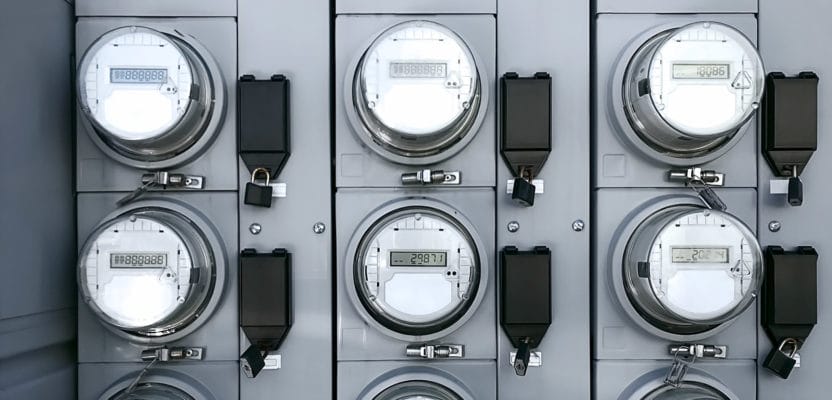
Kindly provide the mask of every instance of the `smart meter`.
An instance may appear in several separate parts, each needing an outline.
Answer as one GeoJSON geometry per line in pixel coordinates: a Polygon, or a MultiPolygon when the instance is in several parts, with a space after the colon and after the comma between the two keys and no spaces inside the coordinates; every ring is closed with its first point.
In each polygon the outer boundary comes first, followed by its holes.
{"type": "Polygon", "coordinates": [[[382,33],[363,54],[354,72],[347,80],[352,98],[347,103],[354,107],[360,122],[356,128],[359,137],[370,147],[389,159],[424,158],[442,153],[447,157],[462,148],[474,135],[474,126],[477,122],[481,104],[481,76],[471,51],[459,36],[444,26],[429,21],[412,21],[396,25],[382,33]]]}
{"type": "Polygon", "coordinates": [[[699,156],[726,144],[739,132],[759,106],[765,79],[762,61],[752,42],[736,29],[716,22],[699,22],[666,31],[651,38],[636,51],[626,70],[623,85],[623,97],[625,112],[631,125],[642,141],[657,151],[675,157],[687,158],[699,156]]]}
{"type": "Polygon", "coordinates": [[[729,400],[729,398],[717,390],[709,386],[703,384],[691,382],[683,382],[679,388],[667,385],[655,390],[643,398],[643,400],[729,400]]]}
{"type": "Polygon", "coordinates": [[[109,398],[112,400],[195,400],[192,396],[177,388],[169,385],[158,383],[140,383],[128,393],[124,390],[109,398]]]}
{"type": "Polygon", "coordinates": [[[462,400],[462,398],[449,389],[437,383],[426,381],[405,381],[392,386],[375,396],[372,400],[462,400]]]}
{"type": "Polygon", "coordinates": [[[668,207],[652,214],[635,229],[626,246],[623,263],[623,283],[630,301],[641,316],[657,328],[676,334],[693,334],[707,331],[736,317],[750,306],[760,287],[763,267],[761,250],[752,231],[736,218],[726,213],[690,205],[677,205],[668,207]]]}
{"type": "Polygon", "coordinates": [[[117,29],[103,35],[87,50],[80,63],[78,80],[80,108],[94,131],[89,134],[99,146],[114,153],[129,164],[168,160],[186,151],[204,136],[213,110],[215,84],[206,63],[205,54],[201,54],[181,36],[159,32],[148,28],[131,26],[117,29]]]}
{"type": "Polygon", "coordinates": [[[94,231],[82,249],[79,264],[79,284],[83,299],[105,324],[138,338],[152,338],[165,337],[181,330],[196,320],[204,311],[216,284],[218,250],[192,219],[177,211],[160,207],[142,207],[132,209],[102,223],[94,231]]]}
{"type": "Polygon", "coordinates": [[[373,319],[388,329],[401,334],[416,336],[434,334],[450,327],[475,308],[474,303],[481,300],[485,278],[480,252],[472,233],[461,221],[445,211],[430,207],[409,206],[393,210],[372,223],[361,238],[354,255],[351,274],[358,300],[373,319]]]}

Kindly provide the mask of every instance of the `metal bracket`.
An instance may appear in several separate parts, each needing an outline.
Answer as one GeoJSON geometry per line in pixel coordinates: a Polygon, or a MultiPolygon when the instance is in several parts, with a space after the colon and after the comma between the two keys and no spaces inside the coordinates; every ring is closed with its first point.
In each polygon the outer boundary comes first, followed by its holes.
{"type": "Polygon", "coordinates": [[[161,362],[179,361],[198,360],[202,360],[203,358],[204,348],[200,347],[164,347],[159,348],[143,350],[141,354],[141,359],[146,362],[150,362],[154,361],[161,362]]]}
{"type": "MultiPolygon", "coordinates": [[[[535,186],[535,194],[544,194],[544,179],[534,179],[530,182],[535,186]]],[[[510,195],[513,193],[514,183],[514,179],[508,179],[507,182],[506,194],[510,195]]]]}
{"type": "Polygon", "coordinates": [[[204,176],[188,175],[177,173],[171,173],[167,171],[158,171],[151,173],[143,174],[141,180],[142,185],[151,184],[155,186],[169,187],[197,190],[204,188],[204,176]]]}
{"type": "Polygon", "coordinates": [[[728,350],[727,346],[721,345],[686,344],[681,344],[679,345],[673,345],[669,346],[669,355],[689,356],[693,356],[697,358],[705,358],[726,359],[728,350]]]}
{"type": "Polygon", "coordinates": [[[463,358],[464,354],[464,345],[440,345],[418,344],[407,345],[406,352],[407,357],[430,359],[463,358]]]}
{"type": "MultiPolygon", "coordinates": [[[[527,367],[538,367],[542,366],[542,352],[538,351],[530,352],[530,358],[529,363],[527,367]]],[[[517,351],[512,351],[509,358],[510,363],[513,367],[516,358],[517,351]]]]}
{"type": "Polygon", "coordinates": [[[265,363],[264,370],[276,370],[281,368],[282,362],[282,358],[280,354],[268,354],[264,359],[265,363]]]}
{"type": "Polygon", "coordinates": [[[425,169],[420,171],[408,173],[403,173],[401,176],[401,182],[405,185],[457,185],[461,184],[461,173],[458,171],[449,171],[425,169]]]}
{"type": "Polygon", "coordinates": [[[681,181],[685,182],[694,181],[700,181],[710,186],[724,186],[724,173],[720,173],[712,170],[703,170],[699,167],[695,167],[684,170],[673,170],[669,171],[668,179],[672,181],[681,181]]]}

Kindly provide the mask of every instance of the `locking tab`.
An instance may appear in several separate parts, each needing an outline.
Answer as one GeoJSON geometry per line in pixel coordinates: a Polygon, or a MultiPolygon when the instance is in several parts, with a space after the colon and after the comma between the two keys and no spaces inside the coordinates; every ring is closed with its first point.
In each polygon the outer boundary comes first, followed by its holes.
{"type": "Polygon", "coordinates": [[[401,174],[401,180],[402,184],[407,185],[459,185],[461,182],[461,173],[458,171],[448,171],[425,169],[420,171],[401,174]]]}
{"type": "Polygon", "coordinates": [[[147,349],[142,351],[141,356],[142,361],[149,362],[163,362],[178,361],[199,360],[203,360],[203,348],[199,347],[163,347],[159,348],[147,349]]]}
{"type": "Polygon", "coordinates": [[[406,356],[414,358],[435,359],[460,358],[464,357],[464,346],[455,344],[445,345],[419,344],[412,344],[407,346],[406,351],[406,356]]]}
{"type": "Polygon", "coordinates": [[[724,186],[724,174],[709,170],[703,170],[698,167],[695,167],[684,170],[671,170],[668,174],[668,179],[672,181],[682,181],[687,186],[694,190],[703,202],[709,208],[721,211],[725,211],[728,207],[712,188],[712,186],[724,186]]]}

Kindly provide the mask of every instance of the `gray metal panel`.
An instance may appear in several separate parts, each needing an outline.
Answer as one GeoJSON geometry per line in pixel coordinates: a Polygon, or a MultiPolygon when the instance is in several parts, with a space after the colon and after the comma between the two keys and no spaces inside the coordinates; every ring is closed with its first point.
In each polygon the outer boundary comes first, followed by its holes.
{"type": "MultiPolygon", "coordinates": [[[[79,63],[88,46],[102,34],[122,26],[137,25],[160,29],[176,29],[187,35],[191,35],[210,51],[212,56],[218,63],[225,81],[226,103],[225,115],[220,130],[211,146],[201,156],[188,163],[171,171],[204,176],[206,190],[237,190],[236,157],[236,124],[237,36],[236,22],[231,18],[195,18],[167,19],[131,18],[81,18],[77,24],[76,37],[78,59],[79,63]]],[[[84,116],[78,110],[77,117],[77,188],[78,192],[99,191],[130,191],[139,186],[141,174],[145,172],[116,162],[109,158],[92,142],[83,121],[84,116]]]]}
{"type": "MultiPolygon", "coordinates": [[[[593,363],[595,374],[593,386],[593,399],[600,400],[609,400],[618,399],[623,392],[640,379],[646,382],[645,375],[654,372],[661,374],[670,366],[670,361],[597,361],[593,363]]],[[[697,361],[693,367],[692,371],[706,373],[712,379],[730,389],[729,395],[735,396],[734,400],[755,400],[756,396],[755,365],[753,361],[735,360],[707,361],[697,361]]]]}
{"type": "Polygon", "coordinates": [[[340,16],[336,17],[335,92],[336,187],[392,187],[401,186],[400,176],[404,172],[413,172],[426,168],[462,172],[462,186],[494,186],[496,101],[494,96],[495,80],[495,17],[488,15],[452,15],[406,16],[371,15],[367,16],[340,16]],[[489,86],[490,94],[484,121],[475,136],[467,146],[450,159],[428,166],[405,166],[391,163],[363,145],[357,137],[346,115],[344,96],[344,81],[350,63],[362,54],[378,33],[395,24],[410,20],[428,20],[443,24],[460,35],[484,63],[482,67],[488,80],[482,83],[489,86]]]}
{"type": "MultiPolygon", "coordinates": [[[[338,386],[337,398],[345,400],[359,399],[359,395],[366,390],[373,389],[367,386],[376,384],[376,379],[391,371],[400,371],[406,374],[414,367],[435,369],[437,374],[448,374],[476,400],[488,400],[497,398],[494,361],[446,361],[433,362],[359,361],[340,361],[337,366],[338,386]]],[[[509,400],[517,397],[508,397],[509,400]]]]}
{"type": "MultiPolygon", "coordinates": [[[[802,207],[791,207],[786,202],[784,195],[769,195],[769,183],[773,176],[767,163],[759,157],[759,208],[760,240],[762,246],[779,245],[787,249],[800,245],[814,246],[820,255],[818,269],[818,323],[801,351],[801,368],[795,369],[788,380],[779,379],[761,366],[758,373],[759,397],[764,400],[825,398],[829,396],[829,375],[828,360],[832,359],[832,347],[828,346],[832,333],[832,310],[829,293],[832,288],[832,274],[828,273],[828,262],[832,247],[830,242],[829,225],[832,220],[832,209],[829,205],[830,190],[828,176],[832,168],[832,137],[828,134],[832,125],[832,114],[823,111],[829,108],[832,89],[828,80],[832,73],[832,57],[823,39],[832,36],[832,26],[827,22],[832,9],[832,3],[820,0],[803,1],[800,6],[774,0],[762,0],[760,6],[760,41],[763,58],[769,71],[781,71],[789,75],[804,71],[815,71],[821,78],[818,93],[818,149],[800,177],[804,183],[804,202],[802,207]],[[772,220],[781,221],[782,229],[774,234],[765,228],[772,220]]],[[[764,359],[772,345],[761,327],[759,331],[760,359],[764,359]]]]}
{"type": "Polygon", "coordinates": [[[129,0],[76,0],[76,16],[157,16],[164,17],[171,16],[175,17],[182,16],[237,16],[237,0],[145,0],[141,1],[129,0]]]}
{"type": "MultiPolygon", "coordinates": [[[[667,347],[669,342],[652,335],[641,329],[626,315],[613,294],[609,279],[611,267],[608,263],[610,249],[617,242],[614,232],[624,220],[627,215],[641,205],[659,196],[675,194],[680,195],[691,195],[691,189],[603,189],[596,191],[594,200],[596,228],[593,235],[594,273],[593,283],[595,310],[593,318],[594,334],[594,359],[671,359],[667,347]]],[[[756,307],[752,306],[725,330],[700,342],[708,344],[728,345],[728,359],[754,359],[757,354],[756,342],[748,339],[755,336],[757,322],[756,307]]],[[[756,191],[752,189],[726,189],[717,189],[718,195],[728,204],[728,211],[755,230],[756,212],[756,191]]]]}
{"type": "MultiPolygon", "coordinates": [[[[205,215],[218,232],[225,246],[228,268],[222,297],[219,304],[212,315],[198,330],[178,341],[171,342],[170,346],[192,346],[205,347],[205,360],[238,360],[238,274],[237,215],[235,211],[237,204],[237,194],[234,192],[214,193],[168,193],[163,197],[178,199],[191,205],[205,215]]],[[[138,360],[141,350],[151,347],[133,343],[106,329],[83,301],[79,301],[78,314],[78,357],[80,363],[103,362],[133,362],[138,360]]],[[[117,193],[88,193],[78,195],[78,248],[80,249],[90,233],[100,221],[117,208],[115,203],[122,195],[117,193]]],[[[67,268],[77,272],[77,267],[67,268]]]]}
{"type": "Polygon", "coordinates": [[[661,0],[595,0],[597,13],[714,13],[756,13],[758,9],[758,0],[677,0],[673,1],[661,0]]]}
{"type": "Polygon", "coordinates": [[[541,399],[555,392],[563,399],[588,399],[590,390],[589,271],[590,211],[589,184],[589,70],[589,1],[554,2],[549,0],[519,0],[499,3],[498,17],[498,77],[511,70],[525,77],[539,71],[549,72],[553,78],[552,153],[538,178],[545,180],[545,193],[537,196],[533,208],[520,207],[506,195],[506,181],[513,177],[502,159],[498,159],[497,216],[497,251],[508,245],[515,245],[524,250],[537,245],[547,245],[552,251],[552,323],[538,350],[543,352],[543,368],[530,368],[525,378],[516,376],[508,358],[513,349],[501,328],[498,350],[499,386],[500,399],[541,399]],[[582,232],[572,231],[572,221],[583,219],[588,227],[582,232]],[[505,227],[509,221],[518,221],[521,228],[515,233],[509,233],[505,227]],[[563,356],[564,344],[568,344],[568,357],[563,356]],[[562,40],[567,31],[569,40],[562,40]]]}
{"type": "Polygon", "coordinates": [[[496,12],[497,0],[422,0],[418,1],[406,0],[335,0],[335,13],[340,14],[420,14],[492,14],[496,12]]]}
{"type": "MultiPolygon", "coordinates": [[[[236,362],[182,362],[175,364],[159,364],[148,370],[146,377],[152,381],[154,374],[167,374],[172,378],[165,383],[175,384],[175,377],[182,377],[181,381],[207,392],[204,398],[197,397],[198,400],[231,400],[238,399],[238,384],[236,373],[238,366],[236,362]]],[[[126,379],[134,377],[146,364],[134,363],[105,364],[96,363],[92,364],[80,364],[78,374],[79,385],[78,394],[78,400],[97,400],[113,386],[119,384],[123,385],[126,379]]],[[[70,398],[64,395],[60,398],[70,398]]]]}
{"type": "MultiPolygon", "coordinates": [[[[621,53],[636,38],[649,29],[669,24],[680,26],[697,21],[713,21],[722,22],[735,27],[756,43],[756,18],[752,15],[704,15],[601,15],[597,16],[595,56],[594,124],[595,124],[593,157],[594,175],[593,187],[679,187],[680,183],[667,181],[666,176],[671,166],[660,164],[634,151],[631,145],[622,138],[610,107],[611,85],[620,85],[620,82],[612,82],[612,76],[619,63],[626,63],[630,60],[620,60],[621,53]]],[[[726,187],[756,187],[755,165],[756,161],[756,126],[753,120],[746,128],[745,134],[739,142],[723,156],[701,166],[706,169],[711,169],[725,173],[726,187]]],[[[628,125],[622,129],[632,129],[628,125]]]]}
{"type": "Polygon", "coordinates": [[[489,274],[484,299],[470,319],[457,330],[436,341],[445,344],[465,344],[465,359],[496,359],[496,323],[494,237],[494,194],[492,189],[393,189],[340,189],[336,195],[336,228],[337,258],[336,262],[337,312],[337,360],[397,360],[406,359],[404,350],[408,342],[394,339],[377,330],[365,322],[356,310],[345,292],[348,284],[344,275],[347,247],[357,227],[365,217],[381,205],[393,200],[413,196],[424,196],[447,203],[458,210],[473,223],[488,255],[489,274]]]}
{"type": "MultiPolygon", "coordinates": [[[[293,289],[294,323],[278,353],[283,357],[281,370],[263,372],[254,380],[241,375],[240,391],[243,398],[290,398],[327,399],[332,397],[331,373],[332,333],[332,250],[330,134],[330,91],[329,2],[325,0],[286,2],[276,2],[269,0],[240,0],[239,43],[240,74],[253,74],[260,78],[267,78],[275,73],[285,74],[291,81],[291,136],[292,154],[277,181],[287,183],[287,198],[275,198],[270,209],[240,204],[240,247],[268,251],[277,247],[285,247],[293,254],[293,289]],[[317,222],[323,222],[328,229],[322,234],[315,234],[311,227],[317,222]],[[262,233],[252,236],[248,227],[255,222],[262,224],[262,233]]],[[[239,178],[242,197],[250,173],[241,162],[239,178]]],[[[249,345],[241,333],[240,351],[249,345]]]]}

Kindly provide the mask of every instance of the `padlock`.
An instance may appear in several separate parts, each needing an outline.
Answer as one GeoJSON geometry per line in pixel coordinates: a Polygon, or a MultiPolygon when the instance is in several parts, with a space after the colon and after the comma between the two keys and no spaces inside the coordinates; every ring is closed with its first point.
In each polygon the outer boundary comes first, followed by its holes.
{"type": "Polygon", "coordinates": [[[778,348],[772,349],[764,361],[763,366],[770,370],[783,379],[787,379],[794,368],[796,363],[796,354],[800,347],[796,339],[788,338],[781,342],[778,348]],[[793,347],[789,354],[784,353],[784,349],[790,343],[793,347]]]}
{"type": "Polygon", "coordinates": [[[252,171],[251,180],[250,182],[246,184],[244,199],[245,204],[264,207],[270,207],[272,202],[272,196],[273,188],[269,185],[270,181],[270,175],[267,169],[263,168],[257,168],[252,171]],[[265,186],[255,183],[256,177],[261,171],[265,176],[265,186]]]}
{"type": "Polygon", "coordinates": [[[523,206],[529,207],[534,205],[534,200],[536,187],[528,180],[521,178],[515,178],[513,183],[512,194],[511,196],[514,201],[523,206]]]}

